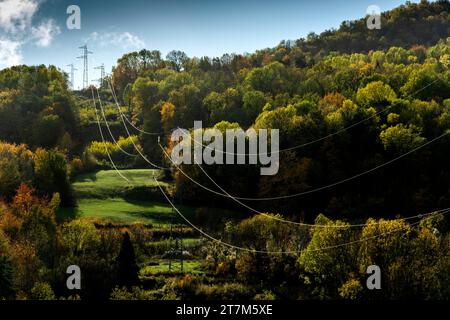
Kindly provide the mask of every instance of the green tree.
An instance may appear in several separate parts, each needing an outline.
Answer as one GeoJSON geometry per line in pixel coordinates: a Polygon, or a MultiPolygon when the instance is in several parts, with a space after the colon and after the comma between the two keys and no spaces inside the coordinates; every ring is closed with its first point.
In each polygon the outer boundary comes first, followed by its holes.
{"type": "Polygon", "coordinates": [[[125,54],[117,61],[117,65],[113,67],[112,76],[113,81],[118,97],[122,97],[125,89],[127,85],[134,83],[136,79],[147,71],[151,70],[155,71],[161,68],[164,68],[165,64],[159,51],[150,51],[145,49],[138,52],[133,52],[125,54]]]}
{"type": "Polygon", "coordinates": [[[245,81],[252,89],[266,93],[270,93],[273,95],[287,91],[289,85],[287,77],[288,75],[285,66],[278,62],[275,62],[260,68],[256,68],[251,71],[246,77],[245,81]]]}
{"type": "Polygon", "coordinates": [[[358,90],[356,97],[357,102],[362,106],[371,107],[378,107],[378,108],[386,106],[391,103],[392,103],[396,96],[395,92],[390,88],[390,86],[380,81],[376,81],[366,85],[365,87],[358,90]]]}
{"type": "Polygon", "coordinates": [[[151,109],[155,105],[158,100],[158,94],[159,86],[158,82],[143,77],[139,77],[134,83],[131,90],[132,102],[131,104],[132,108],[132,118],[133,122],[137,123],[141,123],[145,114],[146,110],[151,109]]]}
{"type": "Polygon", "coordinates": [[[382,142],[385,149],[394,153],[395,154],[401,154],[411,150],[425,143],[427,138],[420,136],[420,132],[419,128],[411,125],[406,128],[403,124],[399,124],[395,126],[389,127],[380,133],[380,138],[382,142]]]}
{"type": "Polygon", "coordinates": [[[47,150],[38,148],[34,155],[34,172],[35,178],[34,182],[36,187],[40,192],[49,196],[57,192],[61,194],[61,202],[63,206],[74,206],[75,200],[69,179],[67,162],[64,155],[54,150],[47,150]]]}
{"type": "Polygon", "coordinates": [[[355,245],[345,245],[349,242],[354,241],[355,236],[348,225],[340,221],[334,222],[320,214],[316,219],[315,224],[320,225],[325,227],[312,228],[311,240],[305,249],[301,253],[298,262],[301,270],[301,274],[306,284],[312,286],[312,291],[313,295],[321,299],[330,298],[336,298],[338,295],[338,288],[344,284],[349,274],[355,270],[356,264],[355,258],[356,254],[356,249],[355,245]]]}
{"type": "Polygon", "coordinates": [[[169,62],[170,66],[175,70],[179,72],[180,71],[184,68],[184,64],[188,61],[188,57],[185,53],[181,51],[173,50],[174,51],[170,51],[167,55],[166,58],[169,62]]]}
{"type": "Polygon", "coordinates": [[[245,121],[243,121],[242,125],[247,126],[251,125],[256,119],[258,115],[262,112],[264,106],[267,102],[263,92],[259,91],[247,91],[243,96],[243,106],[246,113],[246,117],[245,121]]]}
{"type": "Polygon", "coordinates": [[[43,147],[44,148],[48,148],[55,147],[58,141],[59,137],[63,135],[64,128],[62,120],[60,119],[58,115],[50,114],[52,115],[45,115],[37,119],[33,124],[32,130],[33,134],[33,139],[34,145],[43,147]],[[53,134],[49,134],[50,131],[53,134]]]}
{"type": "Polygon", "coordinates": [[[401,294],[408,294],[406,289],[409,276],[408,264],[409,246],[409,239],[412,234],[412,228],[408,223],[402,220],[386,220],[382,219],[378,220],[373,219],[369,219],[360,236],[361,239],[372,239],[369,241],[363,241],[360,246],[358,256],[359,274],[365,274],[367,267],[371,265],[378,265],[383,272],[381,288],[382,286],[384,293],[374,293],[375,297],[395,298],[400,298],[401,294]]]}

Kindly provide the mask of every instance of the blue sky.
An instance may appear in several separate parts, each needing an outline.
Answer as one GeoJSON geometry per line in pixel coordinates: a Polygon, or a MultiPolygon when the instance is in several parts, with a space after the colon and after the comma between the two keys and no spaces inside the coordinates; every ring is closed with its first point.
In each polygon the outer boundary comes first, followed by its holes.
{"type": "MultiPolygon", "coordinates": [[[[127,1],[111,0],[70,1],[62,0],[0,0],[0,68],[20,63],[31,64],[53,64],[66,71],[70,70],[67,64],[74,63],[79,70],[76,74],[75,87],[81,87],[82,61],[76,58],[82,52],[77,48],[85,43],[95,53],[89,57],[91,67],[104,63],[107,73],[122,54],[143,48],[160,50],[164,54],[174,49],[185,51],[189,56],[220,56],[225,53],[237,53],[252,52],[258,49],[275,46],[282,40],[295,39],[306,36],[311,31],[318,33],[327,29],[339,26],[342,21],[358,19],[364,16],[369,5],[375,4],[384,12],[405,2],[398,0],[330,0],[326,1],[282,0],[183,0],[131,0],[127,1]],[[81,8],[81,30],[67,30],[66,25],[66,8],[73,3],[81,8]]],[[[99,78],[99,71],[90,68],[89,80],[99,78]]]]}

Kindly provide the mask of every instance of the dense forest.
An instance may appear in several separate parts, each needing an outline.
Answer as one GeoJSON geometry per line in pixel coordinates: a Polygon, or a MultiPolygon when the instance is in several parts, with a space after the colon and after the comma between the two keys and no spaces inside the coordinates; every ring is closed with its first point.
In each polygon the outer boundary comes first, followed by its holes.
{"type": "MultiPolygon", "coordinates": [[[[159,51],[144,50],[123,55],[100,87],[70,92],[66,74],[52,66],[16,66],[0,71],[0,294],[0,299],[286,299],[395,299],[402,298],[447,299],[450,295],[450,234],[446,207],[450,206],[450,1],[423,2],[409,3],[382,14],[383,29],[368,31],[365,19],[343,22],[338,29],[316,34],[248,54],[229,54],[216,58],[191,58],[181,51],[171,51],[164,59],[159,51]],[[176,204],[196,208],[191,220],[204,231],[231,245],[227,246],[204,238],[192,251],[204,261],[202,273],[156,275],[146,271],[152,256],[170,254],[165,246],[149,245],[156,239],[167,239],[178,233],[182,236],[199,236],[196,230],[183,228],[180,220],[174,230],[140,223],[124,224],[61,214],[61,208],[77,208],[77,195],[71,184],[78,175],[109,169],[152,169],[150,163],[166,168],[159,173],[162,189],[176,204]],[[205,128],[280,129],[280,170],[275,176],[260,176],[258,165],[173,166],[164,153],[171,153],[170,133],[178,127],[192,129],[194,122],[201,120],[205,128]],[[65,287],[66,266],[77,263],[85,273],[83,290],[75,295],[65,287]],[[366,266],[377,263],[384,272],[382,293],[364,290],[366,266]],[[246,200],[238,201],[205,190],[223,191],[246,200]],[[298,224],[281,223],[281,218],[298,224]]],[[[144,189],[136,187],[126,191],[133,200],[166,201],[155,185],[144,189]]]]}

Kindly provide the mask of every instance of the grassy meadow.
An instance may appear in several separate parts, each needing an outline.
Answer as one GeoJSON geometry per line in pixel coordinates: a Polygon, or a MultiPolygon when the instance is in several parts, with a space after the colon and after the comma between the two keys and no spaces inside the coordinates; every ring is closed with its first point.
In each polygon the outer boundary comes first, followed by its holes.
{"type": "MultiPolygon", "coordinates": [[[[125,199],[123,195],[126,188],[139,187],[156,187],[157,185],[153,178],[154,173],[158,180],[162,174],[161,170],[143,169],[131,169],[127,170],[119,170],[121,174],[129,180],[129,182],[123,179],[116,170],[103,170],[91,173],[79,175],[74,180],[72,184],[78,198],[78,203],[77,207],[60,208],[59,216],[62,220],[66,217],[81,217],[90,218],[117,223],[129,224],[139,222],[150,224],[157,226],[164,227],[170,224],[172,217],[172,209],[169,204],[160,202],[125,199]]],[[[192,208],[181,206],[180,210],[189,216],[194,212],[192,208]]],[[[159,182],[163,186],[169,185],[164,182],[159,182]]]]}
{"type": "MultiPolygon", "coordinates": [[[[153,175],[159,180],[162,173],[161,170],[143,169],[129,169],[127,170],[103,170],[79,175],[74,179],[73,186],[78,196],[82,198],[90,197],[93,198],[106,198],[114,196],[128,186],[146,186],[148,187],[157,185],[154,180],[153,175]],[[118,172],[128,179],[129,182],[121,177],[118,172]]],[[[163,182],[160,182],[161,185],[167,185],[163,182]]]]}

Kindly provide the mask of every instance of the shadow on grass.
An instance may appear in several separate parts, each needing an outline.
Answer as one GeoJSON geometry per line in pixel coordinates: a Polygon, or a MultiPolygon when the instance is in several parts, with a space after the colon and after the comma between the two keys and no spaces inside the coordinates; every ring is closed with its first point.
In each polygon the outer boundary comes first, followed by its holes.
{"type": "MultiPolygon", "coordinates": [[[[169,220],[172,215],[181,220],[184,221],[174,209],[173,214],[170,212],[164,213],[162,212],[158,213],[156,207],[165,207],[169,210],[171,210],[170,204],[166,202],[152,201],[147,201],[128,199],[124,199],[127,203],[144,208],[150,211],[147,213],[143,213],[144,217],[153,218],[157,215],[168,217],[169,220]]],[[[196,213],[196,208],[187,206],[179,205],[175,205],[178,210],[188,219],[195,217],[196,213]]],[[[142,214],[141,212],[136,214],[142,214]]]]}
{"type": "Polygon", "coordinates": [[[68,220],[76,219],[80,217],[81,217],[81,212],[79,208],[77,207],[59,207],[56,213],[56,219],[58,223],[62,223],[68,220]]]}
{"type": "Polygon", "coordinates": [[[93,182],[97,181],[97,173],[99,172],[95,171],[97,172],[93,172],[81,174],[76,177],[74,181],[75,182],[93,182]]]}
{"type": "Polygon", "coordinates": [[[141,218],[151,220],[153,223],[158,224],[170,224],[172,220],[172,219],[170,214],[166,214],[151,212],[130,212],[129,214],[137,217],[137,219],[141,218]]]}

